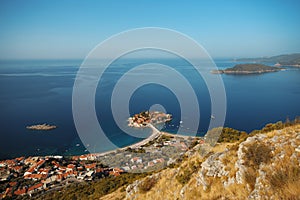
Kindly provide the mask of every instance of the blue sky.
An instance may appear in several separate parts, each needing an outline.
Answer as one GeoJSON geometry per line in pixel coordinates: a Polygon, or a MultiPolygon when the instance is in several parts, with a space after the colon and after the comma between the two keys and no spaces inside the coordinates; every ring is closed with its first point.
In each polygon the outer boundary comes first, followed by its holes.
{"type": "Polygon", "coordinates": [[[122,1],[108,0],[94,1],[90,0],[82,1],[60,0],[0,0],[0,59],[60,58],[84,58],[96,45],[110,36],[129,29],[144,27],[160,27],[173,29],[188,35],[193,38],[205,48],[212,57],[243,57],[266,56],[296,52],[300,52],[300,1],[294,0],[282,0],[262,1],[248,0],[232,1],[214,0],[177,1],[173,0],[159,1],[150,0],[122,1]]]}

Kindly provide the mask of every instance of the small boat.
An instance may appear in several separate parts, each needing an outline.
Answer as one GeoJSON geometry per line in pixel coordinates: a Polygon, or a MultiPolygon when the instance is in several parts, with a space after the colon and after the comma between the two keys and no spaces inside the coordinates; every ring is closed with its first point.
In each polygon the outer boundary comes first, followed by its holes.
{"type": "Polygon", "coordinates": [[[216,118],[212,115],[211,114],[211,119],[215,119],[216,118]]]}

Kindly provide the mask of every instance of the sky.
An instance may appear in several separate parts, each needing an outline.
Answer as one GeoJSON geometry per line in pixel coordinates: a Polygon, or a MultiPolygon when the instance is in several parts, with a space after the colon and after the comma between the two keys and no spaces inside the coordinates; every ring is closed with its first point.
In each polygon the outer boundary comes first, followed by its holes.
{"type": "Polygon", "coordinates": [[[267,0],[263,1],[255,0],[231,0],[184,1],[168,0],[164,1],[144,0],[119,1],[113,0],[87,0],[83,1],[61,0],[0,0],[0,59],[65,59],[75,58],[82,59],[98,44],[111,36],[130,29],[146,27],[161,27],[176,30],[189,36],[203,46],[212,57],[216,58],[229,57],[233,58],[269,56],[289,53],[300,52],[300,0],[267,0]]]}

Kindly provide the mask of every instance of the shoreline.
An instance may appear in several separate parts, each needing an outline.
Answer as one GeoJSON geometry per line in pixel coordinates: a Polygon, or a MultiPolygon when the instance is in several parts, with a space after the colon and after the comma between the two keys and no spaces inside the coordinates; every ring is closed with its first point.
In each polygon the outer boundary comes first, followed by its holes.
{"type": "MultiPolygon", "coordinates": [[[[181,137],[185,139],[192,137],[197,138],[202,138],[198,136],[189,136],[177,134],[174,134],[162,131],[159,131],[156,127],[149,123],[146,127],[148,127],[152,129],[152,132],[150,136],[136,143],[123,147],[108,151],[99,153],[88,153],[97,156],[105,156],[111,153],[117,153],[117,151],[124,151],[129,148],[133,149],[142,147],[144,145],[153,140],[157,138],[161,135],[165,135],[173,137],[181,137]]],[[[89,154],[85,154],[83,155],[87,155],[89,154]]]]}
{"type": "MultiPolygon", "coordinates": [[[[117,149],[104,152],[98,153],[89,153],[98,156],[104,156],[111,153],[117,153],[117,151],[121,151],[125,150],[129,148],[133,149],[136,148],[140,148],[142,146],[155,139],[163,133],[157,129],[151,124],[147,124],[146,128],[147,127],[148,127],[152,129],[152,132],[150,136],[138,142],[124,147],[118,148],[117,149]]],[[[87,155],[86,153],[85,155],[87,155]]]]}
{"type": "MultiPolygon", "coordinates": [[[[143,139],[143,140],[137,142],[126,146],[103,152],[90,152],[85,154],[73,155],[59,155],[57,156],[71,157],[76,156],[80,156],[84,155],[85,156],[89,156],[89,154],[92,158],[93,156],[100,157],[108,155],[112,153],[116,153],[119,151],[125,151],[129,148],[134,149],[140,148],[144,145],[145,145],[151,141],[152,141],[158,138],[159,136],[164,135],[174,137],[180,137],[184,139],[187,139],[191,137],[196,138],[202,138],[198,136],[190,136],[178,134],[175,134],[163,131],[160,131],[154,126],[150,123],[146,125],[147,128],[151,128],[152,129],[152,133],[148,137],[143,139]]],[[[49,154],[46,155],[28,155],[24,157],[26,157],[53,156],[49,154]]],[[[3,160],[8,160],[6,159],[0,159],[3,160]]],[[[9,158],[7,159],[11,159],[13,158],[9,158]]]]}

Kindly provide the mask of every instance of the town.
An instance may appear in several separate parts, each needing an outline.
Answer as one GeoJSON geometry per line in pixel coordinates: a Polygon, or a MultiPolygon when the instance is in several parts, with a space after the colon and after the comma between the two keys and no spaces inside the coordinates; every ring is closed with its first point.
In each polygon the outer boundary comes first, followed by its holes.
{"type": "Polygon", "coordinates": [[[159,136],[150,141],[146,144],[133,148],[129,147],[106,153],[90,154],[66,157],[62,156],[46,156],[22,157],[1,161],[0,162],[0,199],[7,197],[22,196],[27,195],[29,197],[36,194],[58,189],[74,182],[92,181],[110,176],[119,176],[123,173],[139,173],[161,169],[169,165],[174,163],[190,149],[197,144],[205,143],[203,139],[198,137],[190,137],[173,135],[162,132],[159,136]]]}
{"type": "Polygon", "coordinates": [[[154,125],[163,123],[168,122],[172,120],[172,115],[170,114],[166,114],[162,112],[156,111],[144,111],[140,113],[132,116],[134,117],[129,117],[128,122],[128,126],[138,128],[145,127],[150,123],[154,125]]]}

